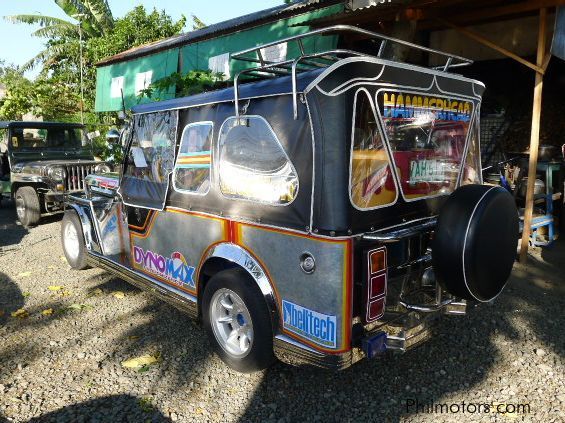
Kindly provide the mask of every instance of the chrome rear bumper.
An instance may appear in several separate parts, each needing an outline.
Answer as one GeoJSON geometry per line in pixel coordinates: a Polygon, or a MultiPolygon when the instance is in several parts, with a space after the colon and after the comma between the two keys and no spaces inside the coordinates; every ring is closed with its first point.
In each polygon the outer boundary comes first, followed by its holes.
{"type": "Polygon", "coordinates": [[[392,352],[403,353],[420,345],[433,336],[435,324],[442,314],[455,315],[466,314],[466,303],[462,301],[456,301],[444,306],[439,314],[437,309],[431,309],[427,312],[407,311],[403,313],[393,313],[385,316],[381,321],[362,327],[362,334],[356,340],[351,350],[345,353],[335,354],[322,353],[304,345],[287,336],[281,335],[276,336],[274,340],[274,348],[276,357],[283,362],[297,366],[312,366],[336,370],[344,369],[365,358],[372,358],[363,347],[365,341],[381,336],[385,338],[382,352],[392,352]]]}

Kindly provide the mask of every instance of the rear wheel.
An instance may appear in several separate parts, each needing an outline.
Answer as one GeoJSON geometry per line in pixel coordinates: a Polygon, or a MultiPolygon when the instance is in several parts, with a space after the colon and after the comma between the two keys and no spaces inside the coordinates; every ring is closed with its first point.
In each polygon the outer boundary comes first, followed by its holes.
{"type": "Polygon", "coordinates": [[[19,220],[24,227],[28,227],[36,225],[39,221],[41,217],[41,214],[39,198],[37,193],[33,187],[26,186],[18,189],[15,198],[17,215],[19,220]]]}
{"type": "Polygon", "coordinates": [[[217,353],[224,362],[234,370],[246,373],[262,370],[270,366],[275,360],[273,352],[273,334],[269,312],[267,305],[259,289],[255,286],[247,273],[241,269],[231,269],[218,273],[210,279],[205,289],[202,300],[203,322],[209,337],[217,353]]]}
{"type": "Polygon", "coordinates": [[[84,239],[82,228],[78,215],[73,211],[66,211],[61,224],[61,237],[64,254],[69,265],[74,269],[81,270],[88,268],[84,239]]]}

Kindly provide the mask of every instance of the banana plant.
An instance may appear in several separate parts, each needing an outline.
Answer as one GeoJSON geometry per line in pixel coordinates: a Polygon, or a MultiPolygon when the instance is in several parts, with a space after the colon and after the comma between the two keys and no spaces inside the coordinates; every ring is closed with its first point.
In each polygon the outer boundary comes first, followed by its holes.
{"type": "Polygon", "coordinates": [[[114,19],[107,0],[52,0],[73,20],[69,20],[36,14],[23,14],[4,17],[8,21],[14,23],[21,23],[34,25],[39,24],[40,28],[33,32],[33,36],[49,39],[46,48],[22,66],[21,70],[26,71],[41,63],[47,65],[55,61],[60,57],[67,57],[73,52],[78,50],[78,46],[81,37],[85,40],[92,37],[99,37],[107,34],[114,28],[114,19]]]}

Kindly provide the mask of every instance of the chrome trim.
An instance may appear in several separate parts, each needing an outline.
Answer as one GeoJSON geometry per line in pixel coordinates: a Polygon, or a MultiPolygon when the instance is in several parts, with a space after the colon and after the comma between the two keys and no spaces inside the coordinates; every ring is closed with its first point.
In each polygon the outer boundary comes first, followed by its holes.
{"type": "MultiPolygon", "coordinates": [[[[84,209],[77,204],[71,203],[66,204],[77,213],[81,222],[82,226],[85,243],[87,250],[91,251],[95,242],[92,237],[92,228],[90,218],[84,211],[84,209]]],[[[88,205],[88,202],[80,202],[84,205],[88,205]]],[[[74,201],[77,198],[72,197],[74,201]]]]}
{"type": "Polygon", "coordinates": [[[327,354],[321,353],[299,343],[290,337],[283,335],[277,335],[273,341],[274,352],[276,357],[281,361],[288,364],[299,367],[306,366],[311,366],[333,370],[341,370],[353,365],[353,351],[337,354],[327,354]]]}
{"type": "MultiPolygon", "coordinates": [[[[279,312],[275,293],[265,271],[259,263],[244,249],[236,244],[228,243],[223,243],[217,245],[210,249],[202,259],[199,268],[202,269],[207,261],[212,258],[222,258],[238,265],[245,270],[253,279],[256,283],[264,297],[270,312],[273,331],[275,335],[280,332],[279,312]]],[[[197,278],[200,279],[200,274],[197,278]]]]}
{"type": "MultiPolygon", "coordinates": [[[[403,239],[408,238],[433,229],[437,224],[437,218],[430,218],[425,222],[415,225],[390,231],[381,230],[365,234],[362,236],[363,240],[376,241],[384,243],[388,243],[397,242],[403,239]]],[[[410,226],[410,223],[405,224],[410,226]]]]}
{"type": "MultiPolygon", "coordinates": [[[[364,338],[370,338],[381,332],[385,332],[387,336],[386,343],[386,350],[403,353],[419,345],[433,336],[433,331],[434,323],[438,320],[438,315],[429,315],[419,316],[417,313],[409,312],[400,315],[380,325],[372,325],[370,329],[366,330],[364,338]]],[[[360,350],[361,354],[356,354],[357,362],[359,358],[364,358],[364,353],[360,350]]]]}
{"type": "Polygon", "coordinates": [[[63,181],[62,182],[65,188],[65,191],[83,191],[85,186],[85,180],[86,176],[95,172],[95,167],[106,163],[104,162],[100,162],[98,163],[81,163],[65,164],[61,165],[65,172],[63,181]]]}
{"type": "Polygon", "coordinates": [[[466,313],[467,304],[466,300],[462,300],[458,301],[455,301],[446,306],[444,310],[444,314],[449,315],[465,315],[466,313]]]}
{"type": "Polygon", "coordinates": [[[435,302],[437,303],[431,305],[417,304],[410,304],[402,300],[399,300],[399,304],[406,308],[407,310],[423,312],[424,313],[432,313],[436,312],[453,303],[455,299],[448,299],[440,302],[435,302]]]}

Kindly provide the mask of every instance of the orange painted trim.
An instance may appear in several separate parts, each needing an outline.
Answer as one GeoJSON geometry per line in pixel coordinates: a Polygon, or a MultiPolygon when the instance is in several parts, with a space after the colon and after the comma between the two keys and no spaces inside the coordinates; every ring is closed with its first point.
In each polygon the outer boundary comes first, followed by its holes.
{"type": "Polygon", "coordinates": [[[351,343],[352,319],[353,318],[352,313],[353,303],[352,305],[353,289],[353,241],[348,239],[344,253],[344,278],[343,285],[344,289],[343,298],[343,320],[351,323],[347,325],[345,323],[342,328],[342,334],[343,346],[345,349],[348,345],[350,350],[351,343]]]}
{"type": "Polygon", "coordinates": [[[136,233],[134,232],[130,233],[130,244],[131,242],[132,237],[142,238],[143,239],[147,238],[150,234],[152,230],[158,214],[160,214],[158,212],[154,212],[152,213],[151,214],[151,218],[144,233],[136,233]]]}
{"type": "Polygon", "coordinates": [[[143,224],[141,227],[129,224],[128,225],[129,228],[131,229],[135,229],[140,231],[144,231],[150,218],[154,212],[153,210],[150,210],[147,215],[143,224]]]}

